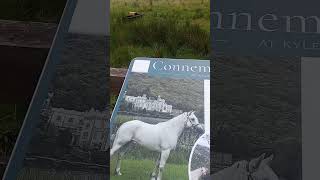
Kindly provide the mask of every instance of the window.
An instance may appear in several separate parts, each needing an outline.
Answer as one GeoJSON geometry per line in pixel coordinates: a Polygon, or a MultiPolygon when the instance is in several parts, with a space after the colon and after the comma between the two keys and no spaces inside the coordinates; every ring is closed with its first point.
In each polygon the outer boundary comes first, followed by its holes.
{"type": "Polygon", "coordinates": [[[88,136],[88,132],[84,132],[82,138],[82,139],[86,139],[88,136]]]}
{"type": "Polygon", "coordinates": [[[74,119],[73,118],[69,118],[68,121],[68,122],[72,123],[74,119]]]}
{"type": "Polygon", "coordinates": [[[97,140],[98,139],[99,133],[97,132],[94,133],[94,138],[92,139],[97,140]]]}
{"type": "Polygon", "coordinates": [[[59,122],[60,122],[62,118],[61,117],[59,114],[56,118],[56,121],[59,122]]]}
{"type": "Polygon", "coordinates": [[[87,123],[86,126],[86,128],[89,128],[90,127],[90,123],[87,123]]]}

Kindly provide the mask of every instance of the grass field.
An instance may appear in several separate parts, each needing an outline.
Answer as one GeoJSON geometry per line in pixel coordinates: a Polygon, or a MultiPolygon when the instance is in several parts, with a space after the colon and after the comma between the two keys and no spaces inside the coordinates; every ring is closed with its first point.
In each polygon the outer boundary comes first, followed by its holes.
{"type": "MultiPolygon", "coordinates": [[[[129,180],[127,179],[134,180],[149,180],[155,164],[155,162],[150,160],[136,160],[126,159],[122,161],[122,171],[121,169],[122,175],[120,176],[116,176],[115,177],[114,172],[116,161],[113,159],[111,162],[110,171],[112,180],[129,180]]],[[[163,180],[188,180],[187,165],[183,165],[171,164],[167,163],[163,174],[163,180]]]]}
{"type": "Polygon", "coordinates": [[[134,1],[126,0],[111,0],[111,18],[110,22],[111,36],[110,49],[111,57],[111,67],[127,67],[131,59],[138,56],[151,57],[191,58],[208,59],[209,55],[209,41],[210,21],[209,0],[175,0],[171,1],[167,0],[138,0],[134,1]],[[130,20],[125,18],[131,10],[139,13],[143,13],[142,17],[130,20]]]}

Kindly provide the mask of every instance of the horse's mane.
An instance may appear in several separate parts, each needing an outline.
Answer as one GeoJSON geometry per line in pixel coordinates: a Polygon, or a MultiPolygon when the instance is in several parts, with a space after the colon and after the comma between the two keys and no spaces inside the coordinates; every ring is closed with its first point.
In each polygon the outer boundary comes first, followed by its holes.
{"type": "Polygon", "coordinates": [[[177,119],[181,116],[186,114],[184,113],[181,114],[170,119],[166,121],[160,122],[157,124],[161,124],[166,123],[177,119]]]}

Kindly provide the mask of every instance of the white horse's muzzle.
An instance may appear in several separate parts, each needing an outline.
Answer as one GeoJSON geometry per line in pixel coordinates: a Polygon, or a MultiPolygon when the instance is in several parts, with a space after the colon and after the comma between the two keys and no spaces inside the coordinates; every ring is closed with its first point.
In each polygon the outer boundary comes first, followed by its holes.
{"type": "Polygon", "coordinates": [[[191,126],[194,128],[201,131],[204,131],[204,127],[200,124],[195,124],[197,125],[191,126]]]}

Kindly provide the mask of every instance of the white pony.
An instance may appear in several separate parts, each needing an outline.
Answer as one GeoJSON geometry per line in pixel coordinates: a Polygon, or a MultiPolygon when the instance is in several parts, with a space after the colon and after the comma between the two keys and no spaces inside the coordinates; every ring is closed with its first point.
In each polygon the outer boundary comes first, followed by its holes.
{"type": "Polygon", "coordinates": [[[200,168],[194,170],[190,172],[190,180],[198,180],[203,176],[207,175],[209,172],[209,170],[208,169],[204,167],[200,167],[200,168]]]}
{"type": "Polygon", "coordinates": [[[216,173],[211,176],[211,179],[218,180],[279,180],[279,178],[269,166],[273,158],[273,155],[265,159],[264,158],[265,154],[262,154],[261,156],[257,158],[250,161],[250,162],[243,160],[244,161],[239,161],[235,163],[231,166],[220,171],[216,173]]]}
{"type": "Polygon", "coordinates": [[[185,128],[196,127],[202,130],[204,129],[199,122],[193,111],[191,112],[186,112],[165,122],[161,122],[157,124],[150,124],[137,120],[129,121],[121,125],[117,131],[116,136],[114,140],[113,145],[110,151],[110,157],[112,157],[115,152],[120,149],[117,163],[115,171],[117,175],[121,175],[120,169],[121,159],[125,152],[121,147],[126,146],[131,142],[135,142],[153,151],[159,152],[161,154],[157,160],[156,165],[151,175],[151,179],[161,180],[162,173],[167,159],[168,159],[171,150],[175,149],[179,137],[182,133],[185,128]]]}

